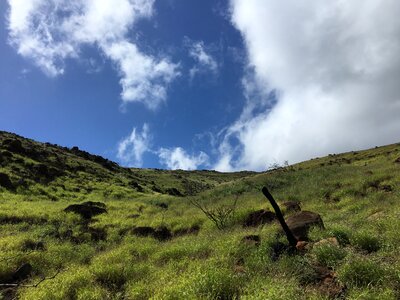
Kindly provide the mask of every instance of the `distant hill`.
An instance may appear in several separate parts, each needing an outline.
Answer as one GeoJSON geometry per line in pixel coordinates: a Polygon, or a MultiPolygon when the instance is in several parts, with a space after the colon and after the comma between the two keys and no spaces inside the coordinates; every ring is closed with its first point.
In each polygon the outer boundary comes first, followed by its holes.
{"type": "MultiPolygon", "coordinates": [[[[106,187],[111,185],[124,192],[146,194],[166,194],[178,196],[194,195],[204,190],[212,188],[221,183],[230,181],[256,174],[255,172],[246,172],[224,173],[204,170],[198,171],[169,170],[153,169],[123,168],[116,163],[97,155],[93,155],[76,147],[69,148],[47,143],[41,143],[8,132],[0,131],[0,172],[8,175],[14,190],[21,192],[32,189],[35,185],[53,189],[63,190],[66,197],[72,197],[77,193],[84,192],[88,193],[98,190],[104,191],[106,187]]],[[[45,189],[40,191],[45,194],[45,189]]]]}

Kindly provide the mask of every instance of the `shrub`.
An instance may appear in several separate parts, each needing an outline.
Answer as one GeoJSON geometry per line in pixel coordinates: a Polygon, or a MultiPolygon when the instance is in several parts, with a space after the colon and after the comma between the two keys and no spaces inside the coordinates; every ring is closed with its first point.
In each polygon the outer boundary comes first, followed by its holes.
{"type": "Polygon", "coordinates": [[[385,270],[378,264],[373,261],[362,258],[353,258],[343,265],[339,271],[339,279],[345,284],[351,286],[361,287],[365,287],[371,285],[376,285],[380,283],[383,279],[385,275],[385,270]]]}
{"type": "Polygon", "coordinates": [[[215,224],[217,228],[221,230],[227,228],[232,222],[235,216],[236,209],[237,205],[237,201],[239,197],[239,194],[237,194],[234,199],[233,203],[226,205],[221,205],[210,208],[206,206],[198,200],[194,198],[190,199],[190,203],[194,206],[201,210],[206,216],[210,220],[215,224]]]}

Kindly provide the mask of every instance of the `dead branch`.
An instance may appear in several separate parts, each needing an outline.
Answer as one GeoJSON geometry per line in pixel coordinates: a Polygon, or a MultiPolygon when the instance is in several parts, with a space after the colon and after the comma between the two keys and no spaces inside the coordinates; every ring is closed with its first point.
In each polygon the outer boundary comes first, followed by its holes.
{"type": "Polygon", "coordinates": [[[204,205],[200,203],[200,201],[193,199],[190,200],[190,203],[194,206],[200,209],[206,216],[208,218],[215,224],[217,228],[221,230],[225,228],[227,225],[230,219],[233,218],[236,210],[237,200],[238,202],[239,195],[236,195],[235,198],[234,203],[231,205],[224,205],[213,208],[209,208],[204,205]]]}
{"type": "Polygon", "coordinates": [[[296,247],[297,241],[297,240],[289,228],[285,221],[282,213],[279,207],[273,197],[265,186],[264,188],[263,186],[262,191],[265,197],[268,199],[272,206],[281,225],[281,226],[285,233],[288,240],[290,246],[294,248],[296,247]]]}

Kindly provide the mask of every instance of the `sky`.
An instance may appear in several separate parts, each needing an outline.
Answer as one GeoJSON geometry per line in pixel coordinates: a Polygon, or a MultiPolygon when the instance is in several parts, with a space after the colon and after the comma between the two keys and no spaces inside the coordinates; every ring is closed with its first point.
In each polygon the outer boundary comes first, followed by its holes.
{"type": "Polygon", "coordinates": [[[79,148],[108,158],[124,166],[175,169],[215,169],[220,171],[263,170],[274,164],[293,163],[319,156],[398,142],[400,137],[400,2],[395,0],[318,1],[314,0],[107,0],[9,0],[0,2],[0,129],[40,141],[79,148]]]}

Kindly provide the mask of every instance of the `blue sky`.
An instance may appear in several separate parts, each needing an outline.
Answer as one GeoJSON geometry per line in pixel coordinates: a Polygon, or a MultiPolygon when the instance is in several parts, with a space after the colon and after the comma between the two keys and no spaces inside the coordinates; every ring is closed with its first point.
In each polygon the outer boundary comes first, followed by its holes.
{"type": "Polygon", "coordinates": [[[396,15],[400,7],[397,1],[385,0],[377,7],[375,1],[356,1],[346,4],[338,0],[322,5],[315,1],[288,1],[235,0],[229,1],[143,0],[93,1],[35,0],[30,3],[20,0],[0,1],[1,26],[0,31],[0,129],[41,141],[73,146],[101,155],[127,166],[192,169],[203,168],[227,171],[247,169],[262,170],[272,163],[294,162],[325,154],[396,142],[400,139],[399,62],[398,57],[400,25],[396,15]]]}

